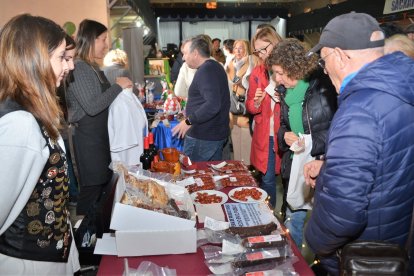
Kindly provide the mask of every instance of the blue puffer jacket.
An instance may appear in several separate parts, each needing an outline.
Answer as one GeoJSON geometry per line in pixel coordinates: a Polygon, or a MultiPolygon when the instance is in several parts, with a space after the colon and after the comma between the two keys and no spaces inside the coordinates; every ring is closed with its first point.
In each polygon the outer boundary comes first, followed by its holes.
{"type": "Polygon", "coordinates": [[[346,86],[339,96],[338,101],[339,107],[330,126],[327,146],[326,161],[317,180],[313,212],[306,229],[305,236],[309,246],[321,259],[322,263],[332,275],[337,275],[339,267],[338,260],[335,256],[336,250],[341,248],[347,243],[356,239],[367,240],[380,240],[394,242],[404,246],[409,232],[414,196],[414,61],[399,52],[383,57],[363,67],[359,72],[346,86]]]}

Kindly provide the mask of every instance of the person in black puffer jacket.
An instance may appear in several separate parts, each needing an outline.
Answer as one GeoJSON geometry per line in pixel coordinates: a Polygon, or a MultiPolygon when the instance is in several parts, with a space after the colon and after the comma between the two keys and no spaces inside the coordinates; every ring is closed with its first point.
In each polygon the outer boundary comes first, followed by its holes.
{"type": "Polygon", "coordinates": [[[267,61],[268,65],[272,67],[274,79],[278,85],[277,89],[281,103],[281,110],[280,127],[278,133],[278,141],[279,149],[283,154],[281,169],[281,173],[284,190],[284,195],[282,209],[282,214],[287,217],[285,223],[298,247],[301,249],[304,224],[307,212],[313,206],[310,199],[302,199],[306,204],[295,203],[294,207],[287,197],[288,188],[290,180],[292,185],[305,185],[302,166],[298,166],[299,170],[294,169],[292,173],[296,174],[294,178],[290,179],[292,162],[295,153],[289,149],[295,141],[299,141],[301,135],[308,135],[307,141],[311,142],[311,148],[307,145],[309,153],[305,154],[309,158],[323,159],[325,151],[325,140],[332,119],[337,107],[337,95],[334,87],[328,77],[316,68],[317,64],[314,59],[306,56],[308,50],[298,39],[286,39],[278,44],[273,50],[271,57],[267,61]]]}
{"type": "MultiPolygon", "coordinates": [[[[327,75],[323,74],[319,69],[313,73],[309,79],[309,86],[305,94],[302,117],[304,130],[304,134],[311,134],[312,138],[312,145],[311,156],[312,156],[319,160],[323,160],[326,144],[325,142],[330,123],[337,108],[337,95],[331,82],[327,75]]],[[[289,149],[290,146],[286,144],[284,138],[285,133],[291,131],[288,115],[289,111],[289,108],[282,97],[281,106],[281,126],[278,133],[279,149],[284,152],[281,166],[282,178],[289,178],[290,172],[291,160],[290,156],[292,152],[289,149]],[[290,158],[285,158],[285,156],[290,158]]],[[[284,90],[279,85],[278,90],[284,90]]]]}

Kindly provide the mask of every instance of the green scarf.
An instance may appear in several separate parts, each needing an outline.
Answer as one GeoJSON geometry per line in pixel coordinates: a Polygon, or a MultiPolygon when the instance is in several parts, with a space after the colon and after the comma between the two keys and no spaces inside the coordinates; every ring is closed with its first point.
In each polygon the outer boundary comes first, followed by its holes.
{"type": "Polygon", "coordinates": [[[300,133],[304,134],[304,131],[302,117],[302,113],[303,109],[302,104],[303,103],[305,94],[309,86],[309,83],[303,80],[299,80],[296,86],[292,88],[287,89],[285,100],[286,103],[289,108],[289,121],[292,132],[293,132],[297,135],[300,133]]]}

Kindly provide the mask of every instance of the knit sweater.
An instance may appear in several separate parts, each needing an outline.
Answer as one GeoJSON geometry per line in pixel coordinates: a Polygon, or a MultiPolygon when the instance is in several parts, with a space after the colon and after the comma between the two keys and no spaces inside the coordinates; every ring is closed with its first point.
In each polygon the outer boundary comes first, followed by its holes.
{"type": "MultiPolygon", "coordinates": [[[[117,84],[114,84],[105,91],[101,91],[101,84],[97,75],[90,65],[80,59],[75,62],[75,68],[73,72],[73,81],[69,83],[67,94],[68,121],[71,123],[76,122],[83,118],[85,115],[94,116],[108,108],[113,101],[122,90],[122,87],[117,84]]],[[[96,72],[100,70],[99,68],[95,68],[96,72]]]]}
{"type": "Polygon", "coordinates": [[[190,86],[188,102],[186,108],[186,112],[192,125],[187,134],[191,137],[202,140],[217,141],[227,138],[229,134],[229,120],[230,98],[227,76],[222,65],[213,60],[209,59],[204,62],[198,69],[190,86]]]}

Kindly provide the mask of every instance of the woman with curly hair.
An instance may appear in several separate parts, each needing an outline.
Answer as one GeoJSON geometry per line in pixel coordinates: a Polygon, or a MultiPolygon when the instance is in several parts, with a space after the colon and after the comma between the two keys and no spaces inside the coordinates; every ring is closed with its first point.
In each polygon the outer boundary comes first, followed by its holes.
{"type": "Polygon", "coordinates": [[[335,89],[327,77],[316,69],[318,62],[312,57],[307,57],[307,49],[298,39],[286,39],[276,45],[267,61],[268,66],[271,66],[275,80],[279,87],[279,92],[285,91],[281,96],[281,106],[280,127],[278,133],[279,150],[283,152],[281,170],[284,187],[284,205],[287,218],[285,222],[297,246],[301,249],[304,224],[307,212],[312,207],[311,198],[301,198],[297,201],[293,195],[290,199],[290,190],[286,200],[288,185],[296,185],[297,189],[302,190],[300,186],[305,187],[303,176],[303,166],[293,166],[291,171],[292,160],[296,154],[304,153],[306,159],[310,153],[311,158],[322,159],[325,152],[325,140],[332,118],[337,107],[335,89]],[[294,152],[290,150],[294,144],[302,148],[294,152]]]}

